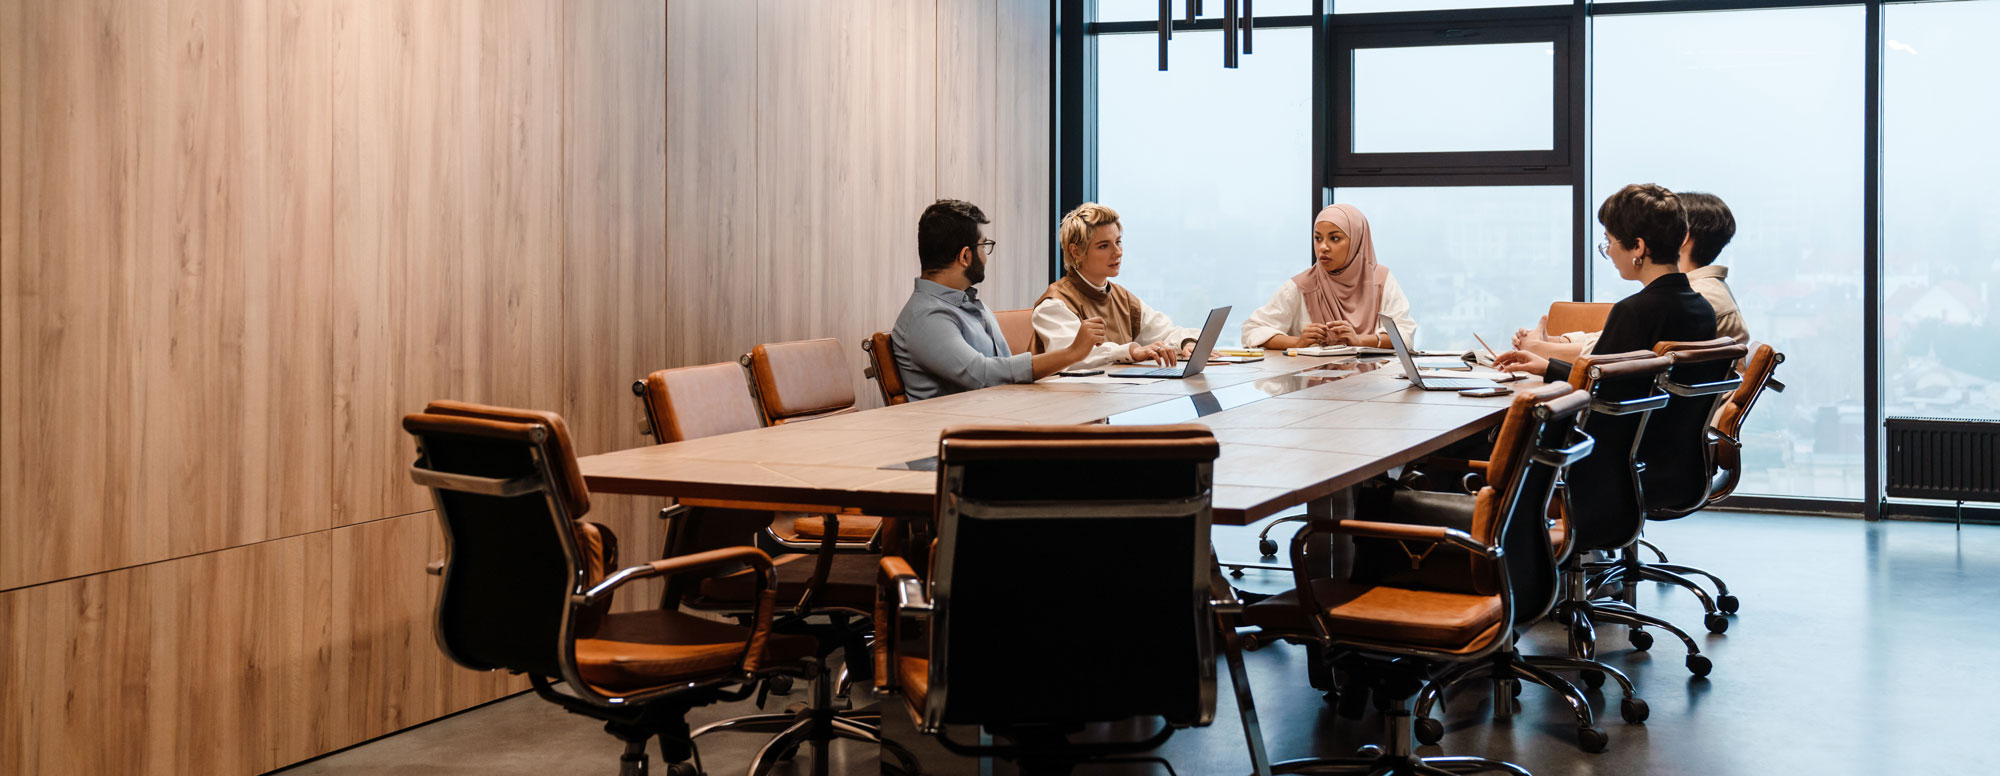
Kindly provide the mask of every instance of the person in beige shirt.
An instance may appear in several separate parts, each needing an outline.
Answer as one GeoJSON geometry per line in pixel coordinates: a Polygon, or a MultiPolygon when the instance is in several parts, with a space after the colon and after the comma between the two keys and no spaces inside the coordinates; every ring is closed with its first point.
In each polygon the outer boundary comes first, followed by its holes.
{"type": "MultiPolygon", "coordinates": [[[[1728,336],[1740,343],[1748,343],[1749,335],[1741,313],[1726,283],[1728,268],[1713,264],[1735,233],[1735,221],[1727,204],[1713,194],[1689,192],[1678,195],[1684,204],[1688,225],[1688,236],[1680,248],[1679,270],[1687,275],[1691,287],[1709,302],[1716,315],[1718,336],[1728,336]]],[[[1601,332],[1573,332],[1551,335],[1545,331],[1545,317],[1532,329],[1520,329],[1514,336],[1514,347],[1546,357],[1569,360],[1592,352],[1601,332]]]]}

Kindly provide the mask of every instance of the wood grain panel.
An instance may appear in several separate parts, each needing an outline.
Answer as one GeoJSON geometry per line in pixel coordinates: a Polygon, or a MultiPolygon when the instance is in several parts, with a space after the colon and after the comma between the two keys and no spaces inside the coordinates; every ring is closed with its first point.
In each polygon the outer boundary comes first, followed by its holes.
{"type": "Polygon", "coordinates": [[[864,407],[879,404],[879,395],[862,377],[861,338],[891,325],[917,273],[915,218],[935,199],[936,4],[906,0],[887,0],[864,4],[764,2],[760,4],[758,49],[772,54],[759,67],[758,179],[759,255],[766,341],[830,337],[855,344],[849,354],[851,378],[864,407]]]}
{"type": "Polygon", "coordinates": [[[1055,224],[1050,214],[1050,112],[1051,4],[1037,0],[996,0],[996,112],[992,120],[996,142],[996,202],[989,212],[995,221],[990,231],[1007,257],[992,271],[1003,277],[990,280],[989,304],[999,309],[1027,307],[1041,294],[1050,280],[1049,271],[1055,224]]]}
{"type": "MultiPolygon", "coordinates": [[[[954,0],[938,3],[936,41],[937,100],[935,105],[936,163],[936,197],[967,200],[980,207],[996,224],[984,227],[997,242],[997,155],[999,129],[996,125],[997,9],[998,0],[954,0]]],[[[1021,304],[1001,304],[999,300],[1018,297],[1018,290],[1009,288],[1022,257],[1010,243],[1004,262],[997,258],[989,268],[989,276],[981,288],[982,296],[992,296],[995,309],[1013,309],[1021,304]]]]}
{"type": "Polygon", "coordinates": [[[0,259],[0,484],[0,587],[9,587],[254,542],[329,525],[331,424],[327,220],[328,27],[316,3],[197,0],[145,4],[24,0],[7,8],[5,153],[7,238],[0,259]]]}
{"type": "Polygon", "coordinates": [[[0,773],[258,773],[343,745],[324,726],[327,653],[328,532],[319,533],[0,593],[0,625],[15,636],[0,644],[0,702],[9,713],[0,716],[0,773]]]}
{"type": "Polygon", "coordinates": [[[336,308],[334,475],[343,486],[336,503],[339,524],[419,511],[427,503],[403,472],[413,454],[397,420],[434,399],[450,398],[517,406],[555,408],[561,404],[562,286],[560,211],[560,10],[556,0],[515,3],[335,0],[334,253],[336,308]]]}
{"type": "MultiPolygon", "coordinates": [[[[758,173],[760,3],[689,1],[667,3],[668,256],[665,301],[667,318],[665,367],[733,360],[764,339],[761,312],[767,293],[760,280],[758,173]]],[[[797,214],[787,213],[784,221],[797,221],[797,214]]]]}

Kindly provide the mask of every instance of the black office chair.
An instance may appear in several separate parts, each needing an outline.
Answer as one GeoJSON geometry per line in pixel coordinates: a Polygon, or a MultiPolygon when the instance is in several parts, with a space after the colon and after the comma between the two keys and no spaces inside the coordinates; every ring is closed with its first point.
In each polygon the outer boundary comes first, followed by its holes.
{"type": "Polygon", "coordinates": [[[452,402],[433,402],[424,412],[406,416],[402,425],[417,439],[419,458],[410,471],[415,482],[431,489],[446,543],[447,558],[435,569],[443,578],[436,609],[436,638],[441,649],[456,663],[477,670],[504,670],[528,674],[535,693],[571,712],[604,721],[606,731],[627,743],[620,770],[626,776],[646,774],[648,739],[658,738],[672,776],[700,776],[699,762],[684,715],[695,706],[745,698],[760,681],[773,675],[817,675],[813,640],[772,632],[773,589],[770,559],[756,548],[741,547],[661,560],[616,570],[616,537],[605,527],[580,520],[591,508],[563,421],[552,413],[452,402]],[[612,594],[633,580],[660,576],[720,574],[747,566],[761,595],[748,626],[720,623],[666,609],[611,613],[612,594]]]}
{"type": "MultiPolygon", "coordinates": [[[[1646,518],[1651,521],[1675,520],[1707,507],[1717,465],[1710,419],[1716,416],[1717,403],[1740,387],[1744,380],[1735,374],[1733,365],[1748,355],[1748,349],[1727,336],[1703,342],[1659,342],[1653,350],[1673,363],[1660,383],[1670,396],[1667,406],[1653,413],[1639,452],[1646,518]]],[[[1617,561],[1592,565],[1591,585],[1600,589],[1617,588],[1623,592],[1626,604],[1633,604],[1636,582],[1643,580],[1672,584],[1694,593],[1705,608],[1704,625],[1711,633],[1724,633],[1730,623],[1715,599],[1686,573],[1644,562],[1638,545],[1625,549],[1617,561]]],[[[1696,569],[1688,569],[1694,573],[1721,580],[1696,569]]]]}
{"type": "MultiPolygon", "coordinates": [[[[1644,467],[1638,458],[1652,413],[1667,406],[1670,396],[1660,387],[1672,361],[1645,351],[1583,357],[1572,369],[1593,399],[1581,425],[1598,441],[1597,453],[1568,470],[1556,504],[1573,542],[1573,550],[1564,563],[1564,597],[1554,617],[1566,627],[1572,657],[1595,658],[1597,622],[1627,625],[1629,641],[1636,650],[1648,650],[1654,641],[1646,627],[1662,629],[1680,638],[1688,651],[1686,667],[1697,676],[1707,676],[1713,665],[1687,633],[1663,619],[1641,613],[1624,600],[1597,600],[1585,556],[1589,550],[1622,551],[1635,545],[1644,526],[1644,467]]],[[[1591,687],[1603,684],[1605,673],[1586,669],[1582,676],[1591,687]]]]}
{"type": "Polygon", "coordinates": [[[927,583],[902,557],[884,557],[880,621],[899,630],[878,640],[877,685],[900,693],[919,728],[956,753],[1016,761],[1025,774],[1068,774],[1080,761],[1111,762],[1157,747],[1178,728],[1208,725],[1214,716],[1216,615],[1211,598],[1214,562],[1209,545],[1211,466],[1220,449],[1207,427],[1186,425],[1147,427],[1075,426],[954,428],[945,431],[939,446],[938,537],[927,583]],[[1154,735],[1140,739],[1090,744],[1068,740],[1087,724],[1155,717],[1164,721],[1154,735]],[[978,746],[961,727],[983,728],[1005,744],[978,746]],[[902,640],[904,618],[925,622],[924,632],[902,640]]]}
{"type": "MultiPolygon", "coordinates": [[[[1444,726],[1430,715],[1431,708],[1464,683],[1483,680],[1491,683],[1494,717],[1507,720],[1515,713],[1521,681],[1537,684],[1559,693],[1577,717],[1579,747],[1590,752],[1603,751],[1609,740],[1594,724],[1594,713],[1584,692],[1555,671],[1596,670],[1619,678],[1623,693],[1619,713],[1627,723],[1638,724],[1650,716],[1648,707],[1622,672],[1594,660],[1565,656],[1526,656],[1518,651],[1519,636],[1548,615],[1560,596],[1558,559],[1566,548],[1566,531],[1548,531],[1535,542],[1524,529],[1517,537],[1518,545],[1508,545],[1506,566],[1514,597],[1514,642],[1484,661],[1463,664],[1431,680],[1419,694],[1414,708],[1416,740],[1425,745],[1438,743],[1444,726]]],[[[1550,493],[1564,468],[1587,455],[1595,443],[1575,426],[1589,402],[1589,395],[1560,382],[1517,396],[1496,436],[1493,457],[1478,467],[1481,478],[1504,485],[1525,477],[1522,487],[1527,494],[1550,493]]],[[[1472,530],[1474,496],[1415,490],[1398,490],[1376,508],[1400,521],[1472,530]]],[[[1402,575],[1403,554],[1394,546],[1379,541],[1366,548],[1357,540],[1357,574],[1381,577],[1402,575]]],[[[1547,511],[1545,502],[1538,512],[1520,517],[1526,522],[1547,511]]],[[[1523,509],[1534,509],[1537,505],[1523,502],[1523,509]]]]}

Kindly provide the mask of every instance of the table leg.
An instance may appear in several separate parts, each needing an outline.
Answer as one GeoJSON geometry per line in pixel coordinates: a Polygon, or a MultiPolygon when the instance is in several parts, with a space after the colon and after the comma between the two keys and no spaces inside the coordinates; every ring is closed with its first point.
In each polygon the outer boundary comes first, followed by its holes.
{"type": "MultiPolygon", "coordinates": [[[[1334,578],[1336,574],[1345,576],[1351,564],[1351,541],[1336,541],[1330,533],[1309,530],[1311,526],[1338,522],[1352,516],[1354,509],[1354,493],[1351,487],[1308,503],[1308,529],[1301,529],[1300,536],[1305,540],[1294,538],[1293,565],[1296,590],[1300,591],[1301,604],[1309,602],[1308,592],[1312,580],[1334,578]]],[[[1323,693],[1335,690],[1334,677],[1324,649],[1315,645],[1307,645],[1309,684],[1323,693]]]]}

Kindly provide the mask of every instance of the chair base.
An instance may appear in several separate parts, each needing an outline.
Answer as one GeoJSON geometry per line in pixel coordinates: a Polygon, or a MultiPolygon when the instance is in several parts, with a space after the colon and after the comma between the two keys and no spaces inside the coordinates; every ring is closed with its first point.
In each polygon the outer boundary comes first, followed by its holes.
{"type": "Polygon", "coordinates": [[[1638,550],[1628,547],[1620,558],[1608,563],[1586,564],[1585,569],[1589,577],[1589,588],[1595,592],[1614,587],[1620,588],[1624,602],[1629,606],[1633,603],[1633,587],[1637,581],[1652,581],[1678,586],[1694,594],[1704,607],[1704,626],[1712,633],[1724,633],[1730,624],[1726,614],[1735,612],[1738,607],[1737,599],[1729,593],[1726,584],[1717,576],[1704,570],[1679,564],[1642,562],[1638,550]],[[1716,587],[1717,595],[1711,596],[1692,576],[1706,577],[1716,587]]]}
{"type": "Polygon", "coordinates": [[[1623,672],[1592,659],[1548,656],[1524,656],[1512,649],[1497,654],[1490,661],[1462,666],[1430,681],[1418,696],[1414,712],[1414,728],[1417,742],[1425,745],[1436,744],[1442,737],[1443,725],[1429,714],[1434,706],[1441,706],[1446,695],[1467,681],[1484,680],[1490,682],[1494,719],[1510,719],[1518,710],[1518,696],[1523,682],[1535,684],[1554,691],[1569,704],[1576,720],[1578,746],[1584,751],[1594,753],[1604,751],[1609,739],[1595,724],[1595,714],[1583,689],[1558,675],[1555,671],[1581,671],[1586,677],[1595,676],[1594,684],[1601,684],[1605,676],[1615,679],[1622,693],[1620,716],[1629,724],[1641,724],[1649,715],[1649,708],[1637,695],[1631,680],[1623,672]]]}
{"type": "Polygon", "coordinates": [[[809,746],[812,753],[812,773],[816,776],[826,776],[830,768],[830,743],[836,739],[846,739],[879,746],[901,762],[909,772],[917,772],[914,758],[899,745],[882,737],[879,713],[840,710],[834,703],[835,682],[816,661],[807,666],[810,702],[790,712],[752,715],[718,721],[692,731],[688,736],[690,740],[712,733],[727,731],[762,732],[776,731],[777,735],[766,742],[755,755],[749,770],[750,776],[761,776],[796,754],[802,746],[809,746]]]}
{"type": "Polygon", "coordinates": [[[1635,649],[1648,650],[1653,642],[1652,635],[1642,629],[1650,627],[1668,632],[1679,638],[1687,649],[1686,667],[1697,677],[1705,677],[1712,669],[1712,662],[1700,652],[1699,645],[1684,631],[1662,619],[1639,612],[1629,602],[1614,600],[1598,600],[1587,597],[1591,587],[1585,578],[1585,568],[1578,553],[1565,563],[1565,599],[1558,604],[1552,616],[1566,628],[1571,658],[1594,660],[1596,644],[1595,628],[1597,623],[1626,625],[1631,631],[1628,637],[1635,649]]]}
{"type": "Polygon", "coordinates": [[[1486,758],[1462,756],[1419,757],[1412,753],[1412,717],[1404,699],[1396,699],[1383,714],[1389,746],[1387,750],[1373,745],[1362,748],[1353,758],[1303,758],[1272,763],[1272,774],[1367,774],[1371,776],[1445,776],[1470,773],[1506,773],[1518,776],[1533,776],[1528,770],[1512,763],[1486,758]]]}

